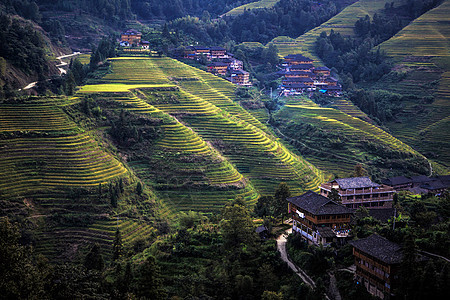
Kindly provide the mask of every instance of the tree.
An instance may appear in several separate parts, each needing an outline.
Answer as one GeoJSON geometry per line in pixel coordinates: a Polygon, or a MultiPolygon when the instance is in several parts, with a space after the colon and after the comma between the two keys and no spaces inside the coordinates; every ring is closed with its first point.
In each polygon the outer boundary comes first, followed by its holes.
{"type": "Polygon", "coordinates": [[[354,176],[357,177],[361,177],[366,176],[367,172],[366,171],[361,164],[357,164],[355,165],[354,176]]]}
{"type": "Polygon", "coordinates": [[[332,188],[330,194],[328,196],[329,199],[336,202],[341,203],[342,201],[341,196],[340,196],[338,191],[336,189],[332,188]]]}
{"type": "Polygon", "coordinates": [[[104,262],[103,257],[101,253],[101,249],[99,245],[100,244],[94,244],[90,251],[86,256],[84,262],[84,266],[89,270],[96,270],[101,272],[103,270],[104,266],[104,262]]]}
{"type": "Polygon", "coordinates": [[[281,216],[282,220],[281,221],[283,222],[283,218],[286,213],[287,209],[287,203],[286,199],[290,197],[291,197],[291,193],[289,189],[289,186],[285,183],[283,182],[279,184],[279,185],[275,191],[274,198],[274,205],[273,203],[274,211],[274,215],[277,216],[281,216]]]}
{"type": "Polygon", "coordinates": [[[139,196],[142,195],[143,190],[142,183],[139,181],[137,184],[136,188],[136,192],[139,196]]]}
{"type": "Polygon", "coordinates": [[[405,237],[405,241],[403,247],[403,256],[402,261],[400,267],[400,272],[399,277],[400,281],[398,294],[403,295],[407,299],[415,299],[418,293],[418,289],[420,286],[420,278],[418,275],[418,252],[417,254],[418,249],[413,234],[409,234],[409,235],[405,237]]]}
{"type": "Polygon", "coordinates": [[[20,235],[18,227],[10,223],[8,218],[0,219],[0,294],[3,299],[34,299],[47,298],[45,295],[45,288],[50,273],[47,262],[44,259],[36,260],[33,256],[31,248],[19,244],[20,235]]]}
{"type": "Polygon", "coordinates": [[[140,266],[137,273],[136,286],[135,284],[136,295],[145,299],[157,300],[166,298],[166,294],[163,289],[162,280],[159,267],[154,257],[150,256],[140,266]]]}
{"type": "Polygon", "coordinates": [[[115,231],[115,236],[113,244],[113,258],[112,256],[113,261],[119,259],[122,254],[123,249],[123,245],[120,231],[117,227],[116,233],[115,231]]]}
{"type": "Polygon", "coordinates": [[[231,201],[227,204],[225,206],[222,213],[222,220],[220,224],[224,240],[224,247],[228,250],[235,250],[239,251],[247,245],[252,245],[256,239],[254,227],[248,210],[245,205],[244,201],[241,197],[237,197],[235,200],[231,201]]]}
{"type": "Polygon", "coordinates": [[[283,296],[281,292],[279,293],[278,293],[271,291],[264,291],[261,298],[263,300],[283,300],[283,296]]]}

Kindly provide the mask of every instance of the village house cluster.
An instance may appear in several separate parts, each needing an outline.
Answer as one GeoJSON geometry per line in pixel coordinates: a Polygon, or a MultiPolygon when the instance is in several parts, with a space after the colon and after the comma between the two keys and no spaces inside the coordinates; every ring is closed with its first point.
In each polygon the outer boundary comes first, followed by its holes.
{"type": "MultiPolygon", "coordinates": [[[[386,184],[377,184],[368,177],[359,177],[336,179],[320,185],[320,194],[310,191],[299,196],[287,198],[289,216],[292,220],[292,232],[298,234],[308,243],[319,246],[341,245],[348,243],[353,247],[353,253],[356,269],[355,277],[359,284],[364,285],[369,293],[381,299],[388,299],[392,297],[392,293],[398,285],[399,270],[403,255],[403,250],[401,246],[376,234],[354,241],[350,227],[351,220],[357,208],[364,207],[368,209],[369,215],[383,223],[397,216],[396,211],[393,207],[393,196],[397,189],[402,190],[408,189],[417,192],[429,192],[438,193],[450,188],[450,176],[440,176],[436,177],[418,176],[409,178],[403,177],[395,177],[382,181],[386,184]],[[329,199],[337,195],[341,198],[339,202],[329,199]]],[[[424,256],[419,256],[419,263],[426,260],[424,256]]]]}
{"type": "Polygon", "coordinates": [[[121,47],[139,47],[143,49],[148,49],[150,48],[150,44],[148,41],[142,40],[142,33],[136,30],[132,29],[122,32],[121,36],[120,43],[119,43],[121,47]]]}
{"type": "Polygon", "coordinates": [[[284,57],[284,60],[281,65],[284,69],[277,73],[282,76],[283,76],[280,88],[283,95],[287,96],[315,92],[313,91],[318,91],[324,94],[332,96],[340,96],[342,92],[342,86],[337,81],[337,80],[331,77],[330,69],[326,67],[314,67],[313,60],[300,54],[291,54],[284,57]]]}
{"type": "Polygon", "coordinates": [[[218,75],[225,76],[230,75],[226,78],[232,82],[232,83],[243,86],[251,86],[249,73],[243,70],[243,62],[235,58],[233,54],[229,53],[224,48],[215,46],[211,47],[195,46],[189,46],[184,49],[183,56],[184,59],[201,60],[202,57],[210,62],[207,66],[208,72],[218,75]]]}

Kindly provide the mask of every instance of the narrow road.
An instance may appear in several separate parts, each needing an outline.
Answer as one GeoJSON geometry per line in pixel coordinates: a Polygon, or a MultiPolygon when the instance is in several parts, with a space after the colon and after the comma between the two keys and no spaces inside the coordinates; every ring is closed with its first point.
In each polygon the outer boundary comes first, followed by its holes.
{"type": "Polygon", "coordinates": [[[286,251],[286,248],[287,236],[292,233],[292,228],[291,228],[287,230],[277,238],[276,243],[277,241],[277,248],[281,255],[282,260],[286,262],[288,264],[289,268],[293,270],[302,280],[303,282],[313,289],[317,286],[316,285],[315,283],[303,270],[298,267],[290,260],[286,251]]]}
{"type": "MultiPolygon", "coordinates": [[[[81,54],[81,52],[74,52],[74,53],[57,57],[56,59],[60,60],[60,64],[56,65],[60,73],[60,75],[66,74],[67,72],[63,67],[68,65],[69,64],[61,60],[67,58],[81,54]]],[[[19,91],[23,90],[27,90],[32,88],[36,86],[37,82],[36,80],[36,82],[32,82],[28,84],[28,85],[21,89],[19,89],[19,91]]]]}

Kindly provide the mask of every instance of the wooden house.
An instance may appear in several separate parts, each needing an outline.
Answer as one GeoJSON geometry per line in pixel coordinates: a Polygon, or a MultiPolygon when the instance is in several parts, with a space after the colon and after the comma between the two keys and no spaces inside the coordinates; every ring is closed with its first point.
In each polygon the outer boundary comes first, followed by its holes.
{"type": "Polygon", "coordinates": [[[142,33],[138,31],[131,29],[124,32],[121,35],[121,42],[128,42],[129,45],[134,45],[132,44],[138,45],[141,43],[142,33]]]}
{"type": "Polygon", "coordinates": [[[330,182],[325,183],[320,186],[320,194],[326,197],[328,197],[332,189],[338,190],[337,191],[342,200],[342,204],[346,205],[349,208],[353,208],[355,209],[361,206],[369,208],[385,208],[392,207],[393,196],[395,191],[392,187],[385,185],[381,185],[373,182],[367,177],[355,177],[353,178],[346,178],[336,179],[330,182]]]}
{"type": "Polygon", "coordinates": [[[288,211],[293,221],[293,231],[299,234],[309,242],[318,245],[329,245],[332,243],[343,243],[350,233],[349,225],[352,212],[350,209],[312,191],[309,191],[300,196],[288,198],[288,211]]]}
{"type": "Polygon", "coordinates": [[[392,292],[398,283],[398,277],[400,265],[402,258],[402,247],[376,234],[369,236],[369,237],[349,242],[353,247],[353,252],[356,268],[356,279],[358,284],[363,284],[369,293],[381,299],[388,299],[392,296],[392,292]]]}
{"type": "Polygon", "coordinates": [[[210,47],[210,55],[212,59],[219,58],[229,57],[227,55],[227,50],[221,47],[213,46],[214,47],[210,47]]]}
{"type": "Polygon", "coordinates": [[[322,77],[326,77],[330,76],[331,72],[330,74],[330,69],[326,67],[315,67],[313,71],[315,75],[322,77]]]}
{"type": "Polygon", "coordinates": [[[403,190],[408,189],[412,187],[412,179],[404,176],[395,176],[397,177],[393,177],[383,180],[382,183],[384,184],[392,187],[397,190],[403,190]]]}
{"type": "Polygon", "coordinates": [[[282,80],[282,84],[285,86],[291,85],[294,84],[303,84],[311,87],[314,86],[314,81],[310,78],[296,77],[298,78],[285,78],[282,80]]]}
{"type": "Polygon", "coordinates": [[[286,72],[285,75],[286,78],[310,78],[312,74],[311,72],[303,71],[294,71],[290,72],[286,72]]]}
{"type": "Polygon", "coordinates": [[[235,70],[237,71],[232,71],[231,76],[231,82],[238,85],[247,86],[251,86],[251,84],[249,78],[249,73],[243,70],[235,70]]]}
{"type": "Polygon", "coordinates": [[[290,54],[284,57],[285,61],[286,64],[290,66],[299,65],[312,64],[313,62],[313,60],[300,54],[290,54]]]}
{"type": "Polygon", "coordinates": [[[229,66],[227,63],[221,62],[213,62],[207,66],[208,70],[208,72],[214,73],[215,74],[226,75],[227,70],[229,66]]]}

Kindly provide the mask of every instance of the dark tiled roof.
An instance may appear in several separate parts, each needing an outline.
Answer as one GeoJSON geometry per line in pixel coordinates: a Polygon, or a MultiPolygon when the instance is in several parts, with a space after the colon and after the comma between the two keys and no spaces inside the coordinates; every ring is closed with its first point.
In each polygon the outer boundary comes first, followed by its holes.
{"type": "Polygon", "coordinates": [[[377,187],[380,185],[379,184],[372,182],[369,177],[354,177],[352,178],[347,178],[335,179],[335,180],[341,188],[346,189],[360,188],[367,187],[377,187]]]}
{"type": "Polygon", "coordinates": [[[194,46],[192,47],[196,50],[209,50],[209,48],[208,47],[200,46],[194,46]]]}
{"type": "Polygon", "coordinates": [[[309,191],[304,194],[300,196],[288,198],[287,201],[293,204],[297,207],[314,215],[321,215],[344,214],[351,214],[352,210],[349,209],[344,206],[337,203],[327,198],[312,191],[309,191]]]}
{"type": "Polygon", "coordinates": [[[283,81],[292,82],[312,82],[314,81],[310,78],[284,78],[283,81]]]}
{"type": "Polygon", "coordinates": [[[299,71],[290,71],[292,72],[287,72],[284,74],[289,75],[308,75],[308,76],[312,75],[311,72],[299,71]]]}
{"type": "Polygon", "coordinates": [[[227,50],[221,47],[216,46],[212,46],[211,48],[210,46],[210,50],[215,51],[225,51],[227,50]]]}
{"type": "Polygon", "coordinates": [[[444,189],[448,187],[448,186],[444,184],[439,180],[435,180],[426,183],[422,185],[421,184],[421,188],[423,188],[431,191],[436,190],[444,189]]]}
{"type": "Polygon", "coordinates": [[[293,70],[302,70],[309,69],[313,68],[313,65],[311,64],[298,64],[300,65],[291,66],[290,69],[293,70]]]}
{"type": "Polygon", "coordinates": [[[369,236],[369,237],[349,242],[353,247],[382,261],[389,264],[397,264],[401,262],[402,258],[402,248],[401,246],[386,239],[376,234],[369,236]]]}
{"type": "Polygon", "coordinates": [[[446,175],[442,176],[437,176],[437,180],[438,179],[444,184],[448,186],[450,186],[450,175],[446,175]]]}
{"type": "Polygon", "coordinates": [[[318,227],[317,230],[319,233],[321,237],[326,238],[332,238],[336,237],[336,234],[332,231],[330,227],[318,227]]]}
{"type": "Polygon", "coordinates": [[[125,35],[142,35],[142,33],[136,30],[132,29],[128,30],[125,32],[121,34],[125,35]]]}
{"type": "Polygon", "coordinates": [[[326,67],[316,67],[315,70],[320,71],[330,71],[330,69],[326,67]]]}
{"type": "Polygon", "coordinates": [[[423,183],[428,182],[434,180],[424,175],[420,175],[418,176],[412,176],[411,178],[413,183],[423,183]]]}
{"type": "Polygon", "coordinates": [[[329,90],[342,90],[342,87],[338,86],[327,86],[326,89],[329,90]]]}
{"type": "Polygon", "coordinates": [[[232,74],[236,74],[243,75],[249,74],[249,73],[243,70],[235,70],[237,71],[233,71],[232,74]]]}
{"type": "Polygon", "coordinates": [[[392,177],[388,179],[384,180],[383,181],[384,184],[392,186],[397,185],[407,184],[412,183],[412,181],[411,179],[404,176],[398,176],[396,177],[392,177]]]}
{"type": "Polygon", "coordinates": [[[263,225],[261,225],[257,227],[255,231],[257,232],[255,233],[259,233],[257,234],[264,232],[264,231],[268,231],[268,229],[263,225]]]}
{"type": "Polygon", "coordinates": [[[285,55],[285,59],[292,59],[298,61],[308,61],[312,62],[313,60],[310,58],[304,56],[300,54],[290,54],[286,56],[285,55]]]}
{"type": "Polygon", "coordinates": [[[369,215],[374,218],[382,222],[383,223],[385,223],[394,216],[395,209],[393,208],[378,208],[374,209],[369,209],[369,215]]]}
{"type": "Polygon", "coordinates": [[[212,63],[207,66],[210,67],[223,67],[228,66],[228,64],[223,62],[212,62],[212,63]]]}
{"type": "Polygon", "coordinates": [[[311,87],[302,83],[290,83],[284,86],[287,88],[309,88],[311,87]]]}

